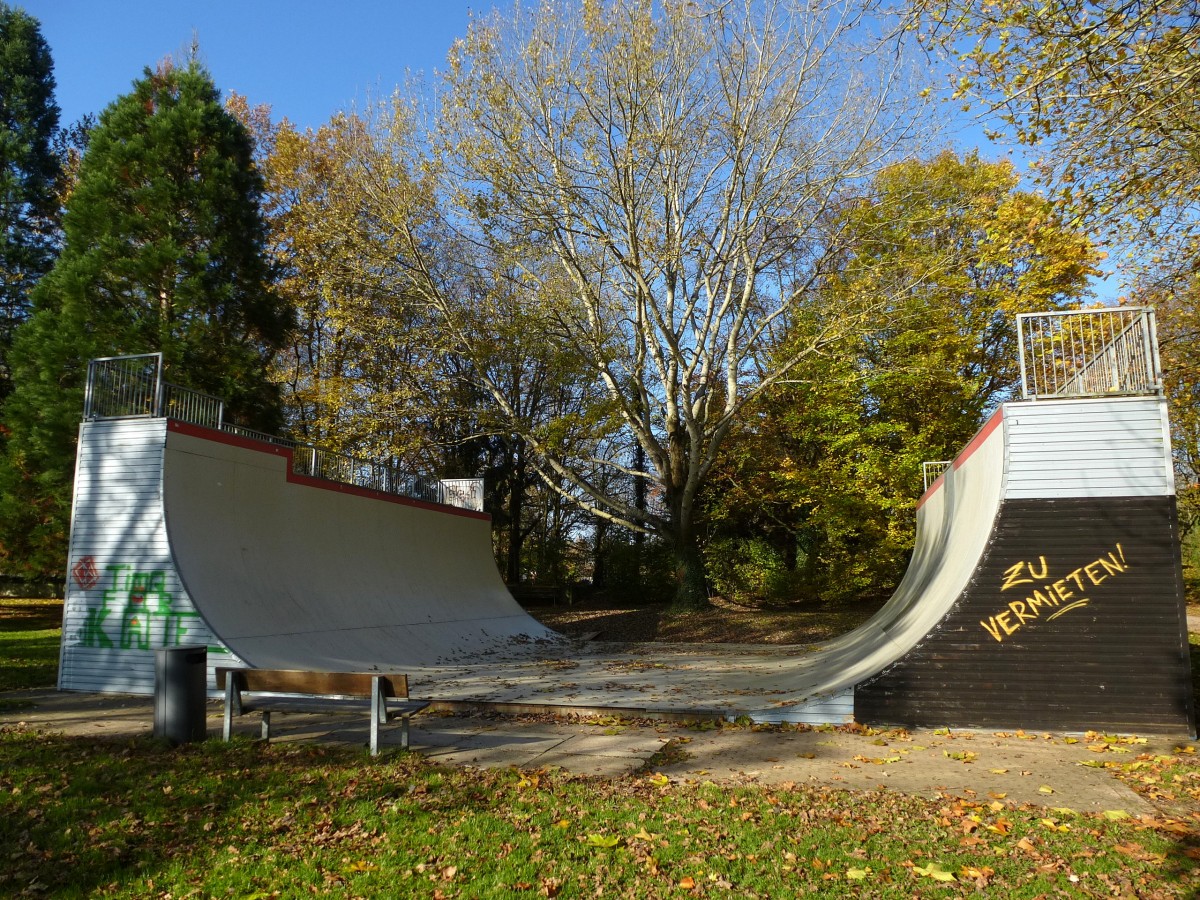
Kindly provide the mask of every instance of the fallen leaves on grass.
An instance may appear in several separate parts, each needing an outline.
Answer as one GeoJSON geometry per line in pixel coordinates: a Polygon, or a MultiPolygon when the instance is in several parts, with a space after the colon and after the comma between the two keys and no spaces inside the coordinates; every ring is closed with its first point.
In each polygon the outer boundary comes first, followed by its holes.
{"type": "MultiPolygon", "coordinates": [[[[844,887],[844,894],[894,890],[903,881],[937,891],[1028,889],[1030,897],[1083,881],[1100,892],[1151,897],[1189,897],[1200,885],[1188,852],[1194,845],[1196,819],[1180,816],[1083,815],[995,796],[922,798],[884,790],[852,794],[801,783],[738,786],[670,780],[664,775],[622,779],[588,779],[563,772],[439,768],[403,754],[365,763],[361,754],[327,749],[247,745],[197,747],[169,755],[137,745],[104,748],[14,735],[0,740],[0,786],[13,813],[0,826],[11,852],[10,869],[0,872],[0,894],[19,893],[31,884],[44,884],[46,896],[71,889],[117,896],[202,895],[277,893],[288,897],[332,887],[365,896],[386,894],[464,896],[482,879],[528,895],[669,897],[686,891],[705,896],[795,896],[844,887]],[[213,880],[240,871],[264,873],[228,883],[213,880]],[[137,879],[139,870],[154,872],[155,892],[137,879]],[[78,816],[80,793],[87,796],[87,818],[78,816]],[[12,839],[26,830],[43,844],[12,839]],[[270,858],[296,860],[288,867],[271,866],[270,858]],[[213,852],[193,857],[197,845],[213,852]]],[[[1127,777],[1161,779],[1144,789],[1184,792],[1197,757],[1182,753],[1163,759],[1147,756],[1127,777]]]]}
{"type": "Polygon", "coordinates": [[[931,861],[925,866],[912,865],[912,871],[919,876],[930,878],[937,881],[948,882],[957,881],[957,878],[953,872],[944,868],[941,864],[935,861],[931,861]]]}

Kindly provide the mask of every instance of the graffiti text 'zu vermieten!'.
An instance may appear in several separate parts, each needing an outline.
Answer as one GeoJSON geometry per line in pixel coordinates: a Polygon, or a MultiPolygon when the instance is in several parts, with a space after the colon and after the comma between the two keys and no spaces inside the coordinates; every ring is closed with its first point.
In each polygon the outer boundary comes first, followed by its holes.
{"type": "Polygon", "coordinates": [[[1001,592],[1033,584],[1041,585],[1035,589],[1023,588],[1028,593],[1024,599],[1011,601],[1004,610],[979,623],[997,642],[1002,642],[1030,622],[1040,620],[1051,621],[1073,610],[1087,606],[1091,600],[1086,593],[1110,578],[1123,574],[1129,567],[1121,544],[1117,543],[1114,550],[1052,581],[1049,564],[1044,556],[1040,556],[1037,562],[1021,561],[1005,570],[1001,592]]]}

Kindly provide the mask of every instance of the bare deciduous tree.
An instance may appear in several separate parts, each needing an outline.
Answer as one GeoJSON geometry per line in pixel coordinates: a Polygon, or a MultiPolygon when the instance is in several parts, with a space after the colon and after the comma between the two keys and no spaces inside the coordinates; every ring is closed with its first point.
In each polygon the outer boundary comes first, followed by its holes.
{"type": "MultiPolygon", "coordinates": [[[[447,334],[466,355],[488,348],[486,291],[463,297],[462,267],[503,258],[527,298],[527,325],[579,361],[601,391],[604,416],[645,450],[646,470],[636,470],[627,459],[588,453],[586,442],[567,453],[535,428],[524,435],[547,479],[601,518],[667,539],[677,561],[677,603],[683,607],[707,602],[694,524],[696,498],[731,425],[760,393],[787,376],[800,359],[828,348],[870,319],[875,303],[861,297],[836,302],[820,292],[828,261],[844,255],[833,212],[858,198],[869,178],[913,140],[920,101],[899,42],[886,33],[886,14],[866,1],[793,3],[744,0],[707,4],[638,0],[543,5],[478,21],[453,49],[441,104],[439,171],[445,205],[443,243],[432,248],[427,234],[403,225],[403,191],[379,194],[407,239],[407,279],[440,314],[447,334]],[[634,505],[605,473],[646,480],[659,488],[661,504],[634,505]],[[809,336],[785,359],[766,353],[781,330],[802,316],[809,336]]],[[[481,367],[486,387],[514,430],[522,430],[521,417],[481,367]]]]}

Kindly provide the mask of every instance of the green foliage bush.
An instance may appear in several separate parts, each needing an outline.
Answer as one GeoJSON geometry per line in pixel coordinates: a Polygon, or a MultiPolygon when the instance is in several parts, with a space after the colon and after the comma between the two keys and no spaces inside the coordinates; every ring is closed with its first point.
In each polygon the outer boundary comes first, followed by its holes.
{"type": "Polygon", "coordinates": [[[742,538],[727,536],[709,542],[705,549],[705,560],[713,588],[717,594],[733,602],[744,604],[770,603],[774,605],[801,599],[803,587],[801,575],[789,567],[784,552],[763,537],[742,538]]]}
{"type": "Polygon", "coordinates": [[[670,601],[675,591],[675,584],[672,578],[671,550],[662,541],[646,538],[639,547],[631,533],[620,531],[609,536],[603,549],[605,573],[603,584],[595,586],[608,599],[616,603],[637,605],[670,601]]]}

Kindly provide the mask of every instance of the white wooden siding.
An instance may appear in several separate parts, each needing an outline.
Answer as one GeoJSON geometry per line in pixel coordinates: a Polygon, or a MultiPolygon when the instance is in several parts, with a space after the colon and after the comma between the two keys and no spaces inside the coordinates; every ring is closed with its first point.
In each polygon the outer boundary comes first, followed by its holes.
{"type": "Polygon", "coordinates": [[[74,494],[59,676],[59,689],[146,694],[154,691],[155,649],[167,646],[207,645],[210,666],[235,662],[200,618],[177,575],[165,529],[162,500],[162,480],[166,425],[165,419],[129,419],[85,422],[81,425],[74,494]]]}
{"type": "Polygon", "coordinates": [[[1009,403],[1005,411],[1006,441],[1006,499],[1036,499],[1121,497],[1170,495],[1174,492],[1169,435],[1165,415],[1165,401],[1155,397],[1123,398],[1009,403]]]}
{"type": "Polygon", "coordinates": [[[757,710],[752,711],[751,716],[756,722],[818,725],[827,724],[846,724],[854,721],[854,688],[849,687],[832,694],[810,699],[797,704],[757,710]]]}

